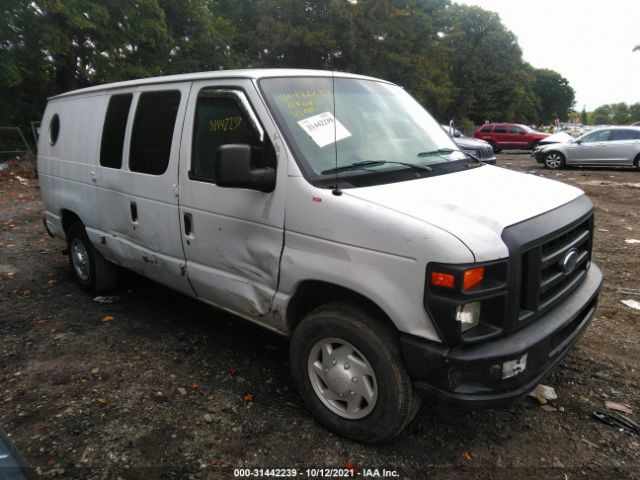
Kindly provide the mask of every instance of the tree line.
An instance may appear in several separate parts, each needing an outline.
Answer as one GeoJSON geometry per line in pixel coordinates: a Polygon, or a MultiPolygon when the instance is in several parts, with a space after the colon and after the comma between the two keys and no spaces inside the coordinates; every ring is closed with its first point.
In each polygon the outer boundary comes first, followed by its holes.
{"type": "Polygon", "coordinates": [[[593,124],[626,125],[640,121],[640,102],[629,105],[626,103],[623,102],[619,103],[602,105],[589,114],[589,123],[593,124]]]}
{"type": "Polygon", "coordinates": [[[0,11],[4,20],[0,25],[0,125],[28,125],[28,121],[39,119],[48,96],[74,89],[102,83],[167,74],[236,68],[287,67],[333,69],[380,77],[402,85],[442,122],[452,118],[459,122],[512,121],[530,124],[549,123],[555,118],[566,119],[574,103],[574,91],[565,78],[553,70],[535,68],[524,61],[516,36],[503,25],[498,15],[477,7],[458,5],[446,0],[64,0],[0,0],[0,11]]]}

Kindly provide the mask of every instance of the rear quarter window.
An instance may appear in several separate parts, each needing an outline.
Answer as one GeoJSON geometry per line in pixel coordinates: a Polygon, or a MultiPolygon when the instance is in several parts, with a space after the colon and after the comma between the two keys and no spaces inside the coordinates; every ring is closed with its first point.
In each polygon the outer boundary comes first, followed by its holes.
{"type": "Polygon", "coordinates": [[[624,140],[635,140],[640,139],[640,131],[628,130],[613,130],[610,136],[610,140],[614,141],[619,140],[617,141],[624,140]]]}

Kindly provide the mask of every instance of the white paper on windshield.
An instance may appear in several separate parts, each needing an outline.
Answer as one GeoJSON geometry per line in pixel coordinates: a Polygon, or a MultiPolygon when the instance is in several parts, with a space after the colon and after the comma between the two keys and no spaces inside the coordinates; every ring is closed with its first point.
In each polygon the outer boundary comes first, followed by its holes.
{"type": "Polygon", "coordinates": [[[331,112],[326,112],[298,121],[298,123],[320,148],[351,136],[351,133],[335,118],[331,112]]]}

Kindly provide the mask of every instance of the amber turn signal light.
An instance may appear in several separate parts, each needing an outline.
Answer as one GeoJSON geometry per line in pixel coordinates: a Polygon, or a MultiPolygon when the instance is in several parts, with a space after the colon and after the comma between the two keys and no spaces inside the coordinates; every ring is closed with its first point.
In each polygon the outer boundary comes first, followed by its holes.
{"type": "Polygon", "coordinates": [[[463,289],[468,290],[479,284],[483,280],[484,276],[484,267],[478,267],[480,268],[475,268],[464,271],[463,284],[463,289]]]}
{"type": "Polygon", "coordinates": [[[431,285],[440,287],[449,288],[454,288],[455,283],[455,279],[454,275],[445,273],[437,272],[431,272],[431,285]]]}

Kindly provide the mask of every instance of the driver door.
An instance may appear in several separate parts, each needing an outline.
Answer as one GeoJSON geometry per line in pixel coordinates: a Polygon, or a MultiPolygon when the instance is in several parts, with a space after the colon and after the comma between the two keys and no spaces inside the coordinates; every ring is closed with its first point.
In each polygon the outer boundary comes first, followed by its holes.
{"type": "Polygon", "coordinates": [[[569,152],[570,154],[567,163],[590,164],[597,164],[603,159],[607,157],[607,152],[609,145],[609,138],[611,130],[605,130],[597,131],[583,137],[580,143],[573,143],[569,152]]]}
{"type": "Polygon", "coordinates": [[[234,87],[228,87],[229,80],[194,82],[187,108],[181,152],[179,202],[182,237],[189,279],[198,297],[216,305],[248,317],[258,318],[268,314],[277,289],[280,258],[283,245],[284,211],[286,168],[285,157],[278,162],[274,145],[268,132],[275,136],[275,129],[253,83],[248,80],[233,80],[234,87]],[[224,188],[215,184],[214,164],[218,147],[227,144],[250,144],[264,166],[277,167],[276,189],[269,193],[239,188],[224,188]]]}

